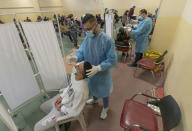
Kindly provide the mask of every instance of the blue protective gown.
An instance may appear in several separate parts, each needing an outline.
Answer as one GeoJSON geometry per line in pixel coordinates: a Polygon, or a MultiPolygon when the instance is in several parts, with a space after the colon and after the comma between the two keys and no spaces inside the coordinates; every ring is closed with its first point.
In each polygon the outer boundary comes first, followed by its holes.
{"type": "Polygon", "coordinates": [[[135,35],[136,37],[136,53],[143,53],[147,50],[148,46],[148,37],[152,30],[152,22],[151,18],[148,17],[146,18],[139,23],[136,29],[134,29],[131,33],[135,35]]]}
{"type": "Polygon", "coordinates": [[[90,78],[87,78],[88,84],[88,86],[92,95],[98,98],[108,97],[111,92],[112,92],[113,88],[112,78],[111,75],[110,71],[111,67],[115,65],[117,61],[117,56],[115,50],[115,45],[113,40],[103,32],[100,33],[91,38],[85,37],[84,41],[83,42],[76,55],[78,58],[78,62],[85,61],[89,62],[91,64],[96,66],[100,65],[101,67],[101,71],[97,73],[97,74],[90,78]]]}

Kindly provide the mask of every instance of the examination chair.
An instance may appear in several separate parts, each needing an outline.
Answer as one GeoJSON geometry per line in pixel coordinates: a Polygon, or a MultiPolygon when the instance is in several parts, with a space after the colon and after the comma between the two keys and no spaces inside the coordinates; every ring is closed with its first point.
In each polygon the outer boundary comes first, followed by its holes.
{"type": "Polygon", "coordinates": [[[181,119],[181,113],[180,109],[178,105],[174,99],[171,95],[166,96],[162,98],[161,99],[150,96],[143,93],[140,93],[136,94],[130,99],[125,100],[123,108],[121,115],[120,121],[120,125],[123,129],[124,127],[124,131],[158,131],[158,124],[156,115],[154,111],[145,104],[132,100],[138,95],[142,95],[146,97],[148,97],[154,100],[155,101],[150,102],[150,104],[154,105],[160,108],[161,118],[162,116],[163,127],[163,131],[169,131],[178,125],[181,119]]]}
{"type": "MultiPolygon", "coordinates": [[[[62,124],[77,120],[77,122],[78,120],[81,126],[82,130],[82,131],[86,131],[86,122],[85,122],[83,110],[84,110],[85,104],[80,108],[79,107],[75,114],[71,117],[67,117],[66,119],[66,116],[62,116],[57,118],[56,121],[56,126],[55,124],[56,131],[60,131],[60,125],[62,125],[62,124]]],[[[65,89],[60,89],[60,93],[61,92],[65,89]]]]}
{"type": "Polygon", "coordinates": [[[55,127],[56,129],[56,131],[60,131],[60,130],[59,126],[65,123],[70,122],[76,120],[78,120],[81,126],[82,130],[82,131],[86,131],[86,125],[83,113],[83,110],[82,110],[75,115],[77,116],[71,117],[66,119],[66,118],[62,116],[58,118],[57,118],[55,127]]]}

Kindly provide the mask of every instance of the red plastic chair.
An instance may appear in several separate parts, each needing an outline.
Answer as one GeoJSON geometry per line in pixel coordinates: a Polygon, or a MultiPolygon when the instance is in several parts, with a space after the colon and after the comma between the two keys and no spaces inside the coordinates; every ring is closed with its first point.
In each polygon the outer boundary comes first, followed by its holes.
{"type": "Polygon", "coordinates": [[[131,49],[132,41],[134,40],[124,40],[123,42],[121,41],[115,41],[116,50],[119,51],[120,51],[126,55],[124,56],[122,56],[123,63],[124,61],[125,63],[127,56],[128,58],[128,54],[130,47],[131,49]]]}
{"type": "Polygon", "coordinates": [[[137,62],[137,67],[134,74],[134,77],[139,66],[140,67],[141,67],[145,69],[150,70],[154,78],[155,78],[155,72],[162,70],[163,70],[164,66],[163,60],[165,55],[169,52],[166,50],[156,61],[148,58],[143,58],[137,62]]]}
{"type": "Polygon", "coordinates": [[[138,102],[131,99],[127,99],[124,104],[124,105],[121,116],[120,124],[122,128],[124,128],[125,131],[158,131],[158,125],[156,116],[152,109],[151,109],[144,104],[138,102]]]}
{"type": "Polygon", "coordinates": [[[133,100],[135,96],[140,95],[142,95],[153,99],[155,100],[151,103],[149,103],[159,107],[160,109],[161,114],[163,123],[163,131],[169,131],[178,125],[181,119],[181,113],[180,109],[178,105],[172,96],[169,95],[162,98],[161,99],[150,96],[142,93],[139,93],[135,95],[130,99],[125,100],[125,101],[121,115],[120,121],[120,125],[123,129],[124,127],[124,131],[158,131],[158,124],[156,116],[153,110],[146,105],[139,102],[133,100]]]}

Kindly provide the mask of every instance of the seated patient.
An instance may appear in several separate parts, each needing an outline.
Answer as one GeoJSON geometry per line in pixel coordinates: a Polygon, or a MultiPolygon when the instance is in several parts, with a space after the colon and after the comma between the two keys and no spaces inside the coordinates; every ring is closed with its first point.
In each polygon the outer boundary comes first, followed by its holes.
{"type": "Polygon", "coordinates": [[[88,93],[89,93],[88,89],[88,85],[86,80],[84,79],[87,78],[86,71],[92,68],[91,64],[87,62],[76,63],[75,67],[71,76],[71,84],[66,88],[64,88],[62,93],[57,95],[51,99],[47,101],[41,105],[41,109],[47,114],[45,117],[35,124],[34,131],[43,131],[48,129],[54,127],[56,123],[56,119],[61,116],[65,116],[67,120],[67,118],[75,116],[80,113],[80,112],[84,106],[88,98],[88,93]]]}
{"type": "Polygon", "coordinates": [[[127,41],[131,38],[130,37],[127,33],[123,27],[120,27],[119,32],[117,35],[117,41],[125,42],[129,42],[127,41]]]}
{"type": "MultiPolygon", "coordinates": [[[[123,27],[120,27],[119,29],[119,33],[117,35],[117,41],[115,42],[116,46],[121,46],[123,48],[124,45],[126,49],[128,45],[129,47],[129,42],[128,44],[130,37],[123,27]]],[[[126,55],[123,51],[122,54],[122,56],[125,56],[126,55]]]]}

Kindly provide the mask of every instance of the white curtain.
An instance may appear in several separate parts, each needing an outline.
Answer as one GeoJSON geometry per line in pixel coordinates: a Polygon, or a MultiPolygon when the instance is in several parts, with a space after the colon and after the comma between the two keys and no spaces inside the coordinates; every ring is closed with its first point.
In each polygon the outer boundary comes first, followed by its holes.
{"type": "Polygon", "coordinates": [[[106,31],[106,33],[108,36],[112,38],[113,34],[113,21],[112,14],[106,14],[105,17],[105,21],[106,25],[105,23],[106,31]]]}
{"type": "Polygon", "coordinates": [[[19,36],[18,32],[13,22],[8,24],[0,24],[0,89],[10,108],[13,109],[17,107],[31,98],[35,96],[40,93],[40,91],[36,81],[34,77],[33,78],[33,73],[29,62],[26,55],[20,39],[19,36]]]}
{"type": "Polygon", "coordinates": [[[1,102],[0,100],[0,120],[12,131],[17,131],[17,128],[12,118],[4,107],[2,103],[1,102]]]}
{"type": "Polygon", "coordinates": [[[49,22],[23,22],[21,23],[26,37],[30,46],[31,49],[38,68],[43,82],[46,89],[47,90],[61,89],[62,88],[67,86],[67,78],[63,60],[61,54],[58,41],[57,38],[53,25],[52,21],[47,21],[49,22]]]}

